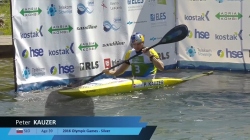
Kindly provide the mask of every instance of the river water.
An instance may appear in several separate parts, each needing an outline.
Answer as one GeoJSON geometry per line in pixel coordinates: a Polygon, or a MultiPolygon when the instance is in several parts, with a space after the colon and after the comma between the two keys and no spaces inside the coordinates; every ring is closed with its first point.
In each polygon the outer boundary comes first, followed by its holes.
{"type": "MultiPolygon", "coordinates": [[[[24,93],[14,96],[13,87],[14,82],[13,77],[13,68],[11,59],[0,59],[1,78],[0,83],[0,116],[55,116],[78,116],[82,115],[95,116],[142,116],[142,122],[146,122],[150,125],[158,125],[151,140],[250,140],[250,85],[250,75],[242,73],[221,72],[215,71],[213,75],[203,77],[172,87],[118,95],[106,96],[89,98],[73,99],[56,93],[57,88],[34,92],[24,93]]],[[[205,71],[189,70],[171,70],[157,75],[160,77],[181,77],[198,74],[205,71]]]]}

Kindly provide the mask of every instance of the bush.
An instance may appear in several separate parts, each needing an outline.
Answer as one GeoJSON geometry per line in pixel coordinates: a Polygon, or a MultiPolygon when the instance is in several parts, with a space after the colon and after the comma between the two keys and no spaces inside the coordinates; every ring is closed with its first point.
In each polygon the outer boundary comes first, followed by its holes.
{"type": "Polygon", "coordinates": [[[12,35],[12,27],[11,22],[10,7],[10,2],[8,1],[2,1],[4,2],[0,2],[0,34],[8,35],[12,35]]]}

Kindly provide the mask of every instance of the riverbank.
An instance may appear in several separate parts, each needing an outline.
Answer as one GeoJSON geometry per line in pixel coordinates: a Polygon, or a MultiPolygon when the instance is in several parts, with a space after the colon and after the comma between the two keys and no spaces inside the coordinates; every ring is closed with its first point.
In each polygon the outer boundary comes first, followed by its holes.
{"type": "Polygon", "coordinates": [[[14,49],[15,51],[12,41],[12,36],[10,35],[0,35],[0,58],[9,58],[13,57],[14,59],[14,49]]]}

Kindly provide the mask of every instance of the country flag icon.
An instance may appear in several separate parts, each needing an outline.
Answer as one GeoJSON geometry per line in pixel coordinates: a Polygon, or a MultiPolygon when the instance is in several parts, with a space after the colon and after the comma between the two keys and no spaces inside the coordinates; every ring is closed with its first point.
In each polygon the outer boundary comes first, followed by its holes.
{"type": "Polygon", "coordinates": [[[18,134],[22,134],[23,133],[23,129],[16,129],[16,133],[18,134]]]}

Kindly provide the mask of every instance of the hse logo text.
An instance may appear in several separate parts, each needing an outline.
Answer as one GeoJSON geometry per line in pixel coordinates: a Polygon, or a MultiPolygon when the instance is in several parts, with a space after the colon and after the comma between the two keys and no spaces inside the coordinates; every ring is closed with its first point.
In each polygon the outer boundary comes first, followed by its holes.
{"type": "Polygon", "coordinates": [[[73,73],[74,71],[74,66],[72,65],[66,65],[58,64],[57,68],[56,66],[52,66],[50,69],[50,73],[53,75],[60,74],[64,74],[73,73]]]}
{"type": "Polygon", "coordinates": [[[210,37],[210,33],[206,31],[200,31],[196,29],[195,29],[193,33],[193,31],[189,31],[188,37],[191,38],[194,36],[194,38],[203,39],[209,39],[210,37]]]}
{"type": "Polygon", "coordinates": [[[226,51],[220,50],[217,51],[217,55],[221,58],[225,57],[228,58],[243,58],[243,52],[241,51],[230,50],[227,48],[226,47],[226,51]]]}
{"type": "Polygon", "coordinates": [[[31,57],[39,57],[43,56],[43,54],[44,52],[42,48],[36,49],[34,49],[30,47],[29,50],[25,50],[27,49],[23,50],[22,55],[22,57],[27,58],[30,56],[31,57]]]}

